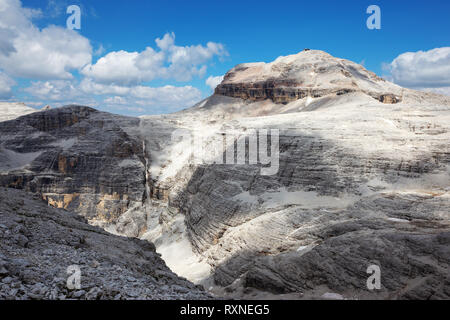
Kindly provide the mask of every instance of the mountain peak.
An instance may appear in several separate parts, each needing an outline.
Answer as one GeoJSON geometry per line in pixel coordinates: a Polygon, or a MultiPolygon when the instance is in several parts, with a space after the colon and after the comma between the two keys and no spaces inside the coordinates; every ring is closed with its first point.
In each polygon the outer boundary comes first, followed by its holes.
{"type": "Polygon", "coordinates": [[[270,99],[274,102],[285,104],[306,97],[321,97],[327,95],[340,95],[353,92],[362,92],[384,103],[396,103],[401,101],[402,88],[379,77],[359,64],[347,60],[334,57],[324,51],[306,49],[296,54],[285,56],[281,56],[272,62],[268,63],[260,62],[239,64],[229,71],[220,85],[215,89],[215,94],[255,101],[270,99]]]}

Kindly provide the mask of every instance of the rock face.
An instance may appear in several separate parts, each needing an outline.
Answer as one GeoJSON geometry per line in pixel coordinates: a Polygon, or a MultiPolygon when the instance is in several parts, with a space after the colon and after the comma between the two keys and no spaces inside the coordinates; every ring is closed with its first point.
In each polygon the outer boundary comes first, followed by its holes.
{"type": "Polygon", "coordinates": [[[152,241],[170,268],[191,280],[207,284],[219,295],[250,298],[282,295],[297,298],[327,298],[439,299],[449,298],[450,168],[450,98],[401,88],[378,77],[357,64],[333,57],[321,51],[310,50],[266,64],[262,63],[239,65],[229,72],[215,94],[189,109],[175,114],[137,118],[121,117],[78,106],[49,110],[0,123],[0,184],[39,193],[52,206],[65,208],[81,214],[110,232],[152,241]],[[205,147],[211,146],[215,137],[231,131],[243,135],[252,130],[279,130],[279,154],[277,171],[271,175],[261,175],[261,165],[245,164],[213,164],[206,155],[193,154],[189,142],[171,138],[177,128],[201,136],[205,147]],[[366,285],[368,268],[374,265],[381,269],[381,289],[369,290],[366,285]],[[192,162],[198,156],[203,162],[192,162]]]}
{"type": "Polygon", "coordinates": [[[261,291],[277,294],[294,294],[298,297],[308,298],[337,293],[344,298],[423,299],[440,299],[449,297],[449,253],[447,240],[450,229],[450,98],[403,89],[377,78],[359,66],[352,67],[348,80],[357,84],[350,92],[348,83],[336,81],[344,74],[340,70],[355,65],[326,56],[320,52],[309,52],[280,59],[270,64],[247,64],[238,66],[228,73],[214,95],[193,108],[173,116],[172,121],[203,136],[209,142],[213,137],[208,132],[236,131],[241,132],[251,129],[279,129],[279,171],[271,176],[262,176],[258,167],[253,165],[191,164],[177,169],[177,158],[189,159],[182,151],[183,144],[167,145],[175,156],[151,172],[160,186],[170,191],[168,206],[183,213],[193,250],[212,266],[214,282],[222,287],[217,293],[237,297],[261,297],[261,291]],[[317,58],[317,65],[328,64],[322,80],[319,75],[312,88],[328,90],[345,90],[344,95],[328,91],[318,95],[296,96],[287,105],[279,104],[271,93],[263,90],[253,95],[238,88],[254,88],[256,84],[278,84],[289,87],[310,81],[311,67],[300,68],[292,75],[290,69],[317,58]],[[367,268],[373,264],[381,268],[381,290],[369,290],[366,285],[367,268]],[[280,72],[272,67],[279,64],[284,61],[280,72]],[[236,88],[226,97],[223,90],[236,88]]]}
{"type": "Polygon", "coordinates": [[[361,66],[347,60],[335,58],[324,52],[316,50],[307,50],[294,55],[279,58],[271,63],[248,63],[238,65],[226,74],[221,84],[216,87],[215,94],[253,101],[261,101],[269,99],[276,103],[284,104],[307,97],[317,98],[329,95],[342,95],[354,92],[362,92],[382,102],[391,104],[400,102],[402,93],[399,87],[387,82],[361,66]]]}
{"type": "Polygon", "coordinates": [[[253,288],[278,294],[301,293],[306,297],[316,297],[329,292],[336,292],[347,298],[449,298],[449,262],[450,256],[448,237],[450,230],[450,147],[447,141],[450,132],[448,107],[402,105],[401,109],[389,112],[389,106],[376,102],[361,114],[361,99],[358,103],[335,106],[331,109],[261,118],[242,119],[234,124],[237,128],[278,128],[280,132],[280,150],[279,171],[274,176],[261,176],[254,166],[203,165],[195,169],[183,188],[171,194],[170,204],[179,208],[185,213],[188,230],[194,249],[214,266],[214,281],[225,288],[230,296],[248,296],[253,288]],[[374,264],[381,267],[382,273],[382,290],[369,291],[366,286],[367,268],[374,264]],[[427,120],[423,120],[422,114],[428,114],[427,120]]]}
{"type": "Polygon", "coordinates": [[[0,299],[173,299],[209,299],[208,295],[202,290],[171,272],[157,253],[153,245],[146,241],[115,236],[95,227],[88,225],[85,219],[68,211],[49,207],[37,194],[33,196],[22,191],[0,188],[0,299]],[[69,279],[76,267],[80,272],[80,287],[69,279]]]}
{"type": "Polygon", "coordinates": [[[139,120],[110,115],[87,107],[70,106],[42,112],[38,112],[10,121],[0,123],[0,129],[2,133],[0,152],[2,172],[0,179],[2,185],[40,193],[45,200],[53,206],[75,211],[82,214],[91,220],[114,221],[135,202],[142,203],[145,193],[145,175],[142,143],[126,133],[119,123],[125,124],[129,121],[137,126],[139,120]]]}

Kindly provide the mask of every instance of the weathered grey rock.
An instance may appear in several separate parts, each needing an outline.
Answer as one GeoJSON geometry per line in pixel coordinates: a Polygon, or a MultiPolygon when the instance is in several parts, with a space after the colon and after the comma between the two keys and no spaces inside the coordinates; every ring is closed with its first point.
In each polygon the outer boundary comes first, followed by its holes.
{"type": "Polygon", "coordinates": [[[10,277],[5,277],[7,278],[3,278],[1,282],[5,284],[7,284],[11,283],[13,279],[10,277]]]}
{"type": "Polygon", "coordinates": [[[22,247],[26,247],[27,246],[29,241],[28,238],[21,234],[17,234],[19,235],[14,236],[14,239],[18,245],[22,247]]]}
{"type": "Polygon", "coordinates": [[[89,300],[95,300],[101,297],[102,295],[102,290],[100,288],[96,287],[90,289],[88,293],[86,295],[86,299],[89,300]]]}
{"type": "Polygon", "coordinates": [[[67,107],[38,112],[13,120],[0,123],[1,140],[0,155],[1,185],[39,193],[51,206],[76,211],[91,220],[114,221],[135,202],[141,203],[145,194],[145,177],[144,173],[142,143],[126,133],[119,125],[129,122],[137,126],[140,120],[103,113],[88,107],[70,106],[67,107]]]}
{"type": "MultiPolygon", "coordinates": [[[[348,79],[357,83],[357,91],[334,96],[332,92],[307,100],[296,97],[284,107],[272,103],[269,92],[239,95],[262,81],[274,83],[272,77],[283,80],[291,72],[302,81],[313,82],[306,78],[313,65],[305,67],[306,74],[294,68],[304,62],[297,61],[282,66],[282,73],[259,64],[237,66],[216,90],[229,86],[241,99],[217,96],[228,93],[220,92],[191,109],[174,116],[184,127],[200,127],[205,131],[222,128],[244,131],[248,129],[278,129],[280,133],[279,171],[273,176],[261,176],[258,166],[205,164],[185,166],[170,178],[165,177],[164,172],[174,169],[161,169],[160,187],[170,190],[169,205],[184,213],[190,241],[195,251],[213,266],[215,283],[232,289],[216,292],[233,297],[248,296],[249,291],[239,290],[238,285],[278,294],[301,293],[303,298],[320,297],[327,293],[339,294],[345,298],[444,298],[448,292],[449,252],[441,243],[450,230],[450,143],[450,101],[448,97],[416,92],[400,88],[376,78],[371,79],[377,84],[365,88],[370,75],[359,77],[352,75],[348,79]],[[379,265],[382,271],[382,290],[371,291],[366,287],[367,267],[372,264],[379,265]],[[400,91],[403,100],[396,100],[400,91]],[[378,97],[370,92],[380,92],[378,97]]],[[[333,58],[326,58],[329,68],[311,89],[330,84],[329,89],[346,88],[339,82],[325,82],[333,77],[333,58]]]]}
{"type": "Polygon", "coordinates": [[[73,292],[71,295],[73,298],[78,299],[85,295],[86,293],[86,291],[84,290],[80,290],[73,292]]]}
{"type": "Polygon", "coordinates": [[[9,230],[16,230],[18,226],[17,221],[19,216],[25,232],[33,239],[32,246],[24,246],[11,237],[2,236],[0,240],[0,254],[1,268],[4,272],[0,273],[0,297],[11,299],[112,299],[118,294],[124,297],[138,297],[144,299],[207,299],[211,297],[188,281],[178,277],[169,270],[156,252],[153,245],[145,241],[112,235],[97,227],[91,226],[80,220],[76,214],[63,210],[50,207],[43,200],[34,200],[29,193],[18,190],[1,188],[0,197],[0,223],[9,230]],[[67,273],[67,268],[72,265],[77,265],[81,272],[80,289],[72,289],[67,286],[67,279],[73,273],[67,273]],[[186,289],[175,294],[170,290],[161,289],[165,284],[175,285],[186,289]],[[13,210],[14,204],[22,202],[20,212],[13,210]],[[62,239],[84,239],[83,243],[71,240],[61,243],[62,239]],[[93,260],[97,262],[96,267],[92,267],[93,260]],[[163,272],[157,275],[158,270],[163,272]]]}

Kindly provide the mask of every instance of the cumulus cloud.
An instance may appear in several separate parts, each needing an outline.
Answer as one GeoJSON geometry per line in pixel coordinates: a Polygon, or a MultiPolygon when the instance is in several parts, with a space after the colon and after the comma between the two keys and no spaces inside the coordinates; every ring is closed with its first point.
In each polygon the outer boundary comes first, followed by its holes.
{"type": "Polygon", "coordinates": [[[206,79],[205,83],[213,90],[221,83],[224,77],[223,75],[221,76],[210,76],[206,79]]]}
{"type": "Polygon", "coordinates": [[[148,48],[141,53],[136,52],[118,51],[109,53],[105,56],[99,59],[96,64],[87,66],[83,69],[82,74],[91,78],[100,83],[115,83],[127,85],[137,84],[146,81],[152,80],[161,76],[160,72],[162,68],[163,56],[162,54],[153,54],[149,52],[154,50],[152,48],[148,48]]]}
{"type": "Polygon", "coordinates": [[[393,81],[398,84],[406,87],[417,88],[434,88],[434,91],[448,92],[448,87],[450,87],[450,47],[443,47],[427,51],[407,52],[400,55],[392,61],[388,67],[393,81]]]}
{"type": "Polygon", "coordinates": [[[107,104],[120,105],[124,105],[128,104],[128,100],[123,97],[117,96],[113,96],[115,97],[108,97],[104,99],[104,102],[107,104]]]}
{"type": "Polygon", "coordinates": [[[140,52],[117,51],[109,53],[105,56],[99,59],[95,64],[86,66],[82,71],[82,74],[93,79],[97,82],[106,83],[112,83],[124,85],[135,85],[156,79],[173,79],[179,81],[189,81],[195,76],[203,77],[207,68],[206,63],[216,56],[220,57],[226,55],[227,53],[223,45],[219,43],[209,42],[204,46],[200,45],[184,46],[179,46],[175,45],[175,37],[174,33],[167,33],[163,37],[155,40],[158,49],[147,47],[144,51],[140,52]]]}
{"type": "MultiPolygon", "coordinates": [[[[105,50],[101,44],[94,53],[90,41],[75,31],[66,29],[65,26],[49,26],[41,29],[34,25],[33,19],[54,14],[60,15],[64,6],[52,0],[44,14],[41,10],[25,8],[19,0],[0,0],[0,99],[9,99],[13,94],[12,88],[16,83],[13,78],[16,77],[33,80],[28,87],[22,89],[26,94],[27,103],[45,104],[50,103],[55,106],[73,103],[132,111],[142,113],[175,111],[194,104],[203,98],[202,92],[196,88],[188,85],[152,87],[148,81],[168,79],[179,81],[189,81],[195,77],[201,77],[205,75],[209,63],[228,54],[222,44],[211,42],[201,45],[180,46],[175,44],[175,33],[167,33],[161,38],[155,39],[155,47],[148,46],[141,52],[115,51],[103,55],[105,50]],[[93,64],[92,55],[102,56],[93,64]]],[[[212,83],[213,79],[208,79],[208,83],[212,83]]]]}
{"type": "Polygon", "coordinates": [[[32,96],[42,100],[57,101],[72,100],[77,98],[82,95],[81,91],[79,90],[73,82],[66,80],[54,80],[50,81],[38,81],[32,82],[31,86],[23,90],[31,94],[32,96]]]}
{"type": "Polygon", "coordinates": [[[69,79],[73,77],[71,71],[80,69],[91,62],[92,50],[89,40],[72,30],[56,26],[50,26],[41,30],[32,24],[31,18],[39,13],[35,10],[23,8],[19,0],[0,0],[0,33],[1,37],[0,44],[0,67],[8,74],[12,76],[36,79],[69,79]]]}
{"type": "Polygon", "coordinates": [[[136,98],[137,103],[140,105],[148,105],[149,101],[153,105],[163,105],[171,107],[185,107],[193,105],[201,99],[202,95],[199,89],[189,86],[177,87],[168,85],[166,86],[154,88],[145,86],[139,86],[132,88],[130,93],[131,97],[136,98]]]}
{"type": "Polygon", "coordinates": [[[95,51],[94,50],[94,55],[97,56],[101,56],[106,50],[102,44],[101,43],[95,51]]]}
{"type": "Polygon", "coordinates": [[[446,95],[450,96],[450,86],[448,87],[430,88],[428,88],[418,87],[414,89],[430,92],[431,92],[439,94],[446,95]]]}
{"type": "Polygon", "coordinates": [[[161,87],[152,87],[139,85],[135,86],[120,86],[113,84],[108,85],[94,82],[90,79],[83,79],[79,84],[69,80],[36,81],[24,90],[34,97],[41,100],[56,102],[63,104],[75,103],[84,104],[92,104],[97,105],[100,100],[104,107],[116,107],[120,106],[124,109],[137,112],[137,110],[151,112],[154,107],[160,108],[165,107],[171,110],[178,110],[184,107],[190,106],[202,99],[202,92],[193,86],[186,86],[178,87],[169,85],[161,87]],[[96,98],[96,103],[87,98],[93,99],[96,98]]]}
{"type": "MultiPolygon", "coordinates": [[[[180,87],[168,85],[161,87],[152,87],[140,85],[134,86],[122,86],[114,84],[107,84],[97,83],[90,79],[85,79],[81,81],[79,88],[84,94],[105,95],[113,95],[116,97],[124,97],[128,96],[133,99],[140,99],[148,102],[148,105],[156,104],[169,105],[175,105],[186,106],[194,103],[201,99],[202,96],[200,90],[191,86],[184,86],[180,87]]],[[[145,102],[140,102],[140,104],[145,104],[145,102]]],[[[121,99],[120,101],[125,101],[121,99]]]]}
{"type": "Polygon", "coordinates": [[[163,87],[155,87],[142,86],[126,87],[130,90],[126,95],[120,96],[111,96],[107,97],[103,100],[103,104],[108,107],[114,109],[141,114],[158,113],[164,113],[177,111],[195,104],[202,98],[202,94],[198,89],[191,86],[187,86],[177,87],[168,85],[163,87]]]}
{"type": "Polygon", "coordinates": [[[100,95],[127,95],[130,91],[130,87],[121,86],[113,84],[108,84],[98,83],[90,79],[85,78],[81,82],[79,86],[81,91],[87,94],[100,95]]]}
{"type": "Polygon", "coordinates": [[[14,80],[2,72],[0,70],[0,98],[3,99],[7,99],[11,97],[12,95],[12,85],[13,87],[16,83],[14,80]]]}
{"type": "Polygon", "coordinates": [[[16,33],[12,30],[0,27],[0,55],[8,56],[10,54],[16,51],[16,50],[13,44],[13,41],[16,36],[16,33]]]}

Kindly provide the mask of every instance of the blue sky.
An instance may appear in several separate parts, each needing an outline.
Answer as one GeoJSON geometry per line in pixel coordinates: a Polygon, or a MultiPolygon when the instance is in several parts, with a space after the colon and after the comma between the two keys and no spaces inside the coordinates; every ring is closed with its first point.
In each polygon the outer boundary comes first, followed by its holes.
{"type": "MultiPolygon", "coordinates": [[[[44,93],[54,90],[62,91],[73,84],[73,102],[84,102],[89,94],[76,92],[81,80],[92,79],[91,85],[100,81],[103,86],[117,85],[122,87],[143,86],[158,88],[168,85],[185,88],[178,93],[189,96],[187,100],[177,99],[166,102],[155,96],[163,93],[156,91],[145,95],[149,104],[143,103],[144,95],[131,99],[125,94],[117,95],[117,90],[113,91],[102,88],[106,94],[92,94],[92,101],[96,101],[99,108],[118,113],[135,115],[168,112],[180,109],[195,100],[209,95],[213,91],[205,82],[208,77],[221,76],[238,63],[258,61],[270,62],[279,56],[296,53],[305,48],[321,49],[335,56],[365,64],[366,68],[395,81],[397,77],[390,74],[389,65],[397,58],[406,52],[416,52],[449,47],[450,41],[450,1],[435,0],[423,1],[392,0],[388,1],[301,1],[260,1],[249,0],[241,1],[149,1],[133,0],[129,1],[23,0],[20,9],[31,8],[36,9],[29,19],[33,25],[41,31],[52,25],[65,28],[68,15],[65,11],[68,6],[74,4],[81,7],[81,30],[76,31],[81,38],[76,38],[84,49],[86,39],[91,47],[91,68],[89,72],[80,66],[86,61],[85,57],[78,57],[79,61],[72,66],[68,62],[62,67],[74,76],[64,80],[64,76],[14,70],[0,59],[0,72],[16,83],[10,90],[8,99],[29,101],[38,107],[42,104],[58,105],[67,102],[55,92],[52,99],[45,99],[44,93]],[[138,75],[128,81],[121,77],[105,78],[95,66],[97,61],[109,53],[122,51],[141,53],[151,46],[156,52],[160,51],[154,40],[167,34],[171,36],[165,40],[173,39],[177,49],[200,45],[206,49],[208,41],[216,44],[204,58],[186,61],[196,67],[189,79],[180,79],[169,72],[180,73],[187,65],[179,65],[164,72],[164,76],[138,75]],[[367,17],[366,8],[373,3],[381,8],[381,30],[369,30],[366,25],[367,17]],[[129,108],[138,101],[139,107],[129,108]]],[[[395,74],[401,79],[418,72],[404,69],[413,61],[431,63],[431,55],[411,60],[399,61],[395,74]]],[[[442,80],[432,82],[421,79],[411,82],[412,87],[427,87],[421,83],[426,81],[429,87],[446,89],[450,85],[446,80],[450,75],[446,72],[435,76],[442,80]]],[[[446,51],[438,54],[440,62],[445,68],[450,67],[446,51]]],[[[434,63],[432,70],[438,69],[434,63]]],[[[14,2],[19,0],[0,0],[14,2]]],[[[43,59],[44,64],[50,59],[43,59]]]]}

